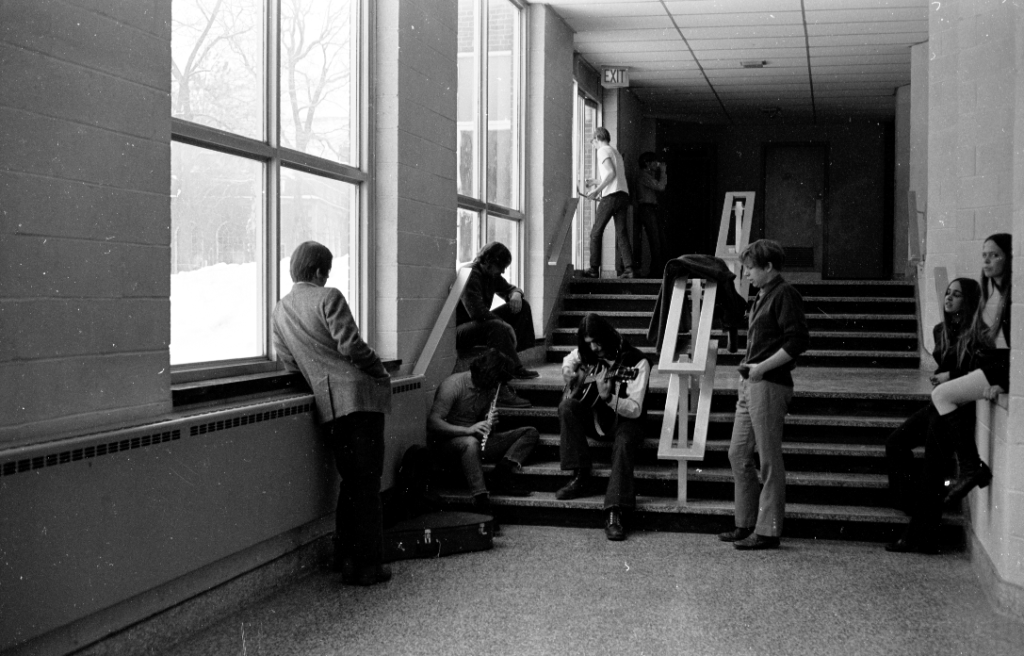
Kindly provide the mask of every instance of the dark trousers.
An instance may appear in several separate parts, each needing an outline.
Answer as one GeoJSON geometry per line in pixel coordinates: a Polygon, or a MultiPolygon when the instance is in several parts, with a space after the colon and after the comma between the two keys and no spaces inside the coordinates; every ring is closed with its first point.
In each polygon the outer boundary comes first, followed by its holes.
{"type": "Polygon", "coordinates": [[[637,206],[633,234],[633,259],[634,263],[642,262],[642,252],[641,229],[646,233],[651,255],[649,273],[650,277],[659,277],[663,274],[665,262],[665,240],[664,231],[657,215],[657,204],[642,203],[637,206]]]}
{"type": "Polygon", "coordinates": [[[483,321],[469,321],[456,326],[456,349],[463,350],[479,345],[483,345],[494,348],[511,358],[517,367],[522,365],[516,351],[534,347],[536,340],[531,307],[524,298],[520,312],[513,314],[507,303],[495,309],[494,313],[500,318],[483,321]]]}
{"type": "Polygon", "coordinates": [[[594,222],[590,236],[590,268],[599,270],[601,262],[601,242],[604,230],[608,222],[614,217],[614,221],[616,237],[616,249],[624,268],[633,268],[632,252],[628,230],[628,221],[629,195],[624,192],[617,192],[604,197],[599,201],[594,222]]]}
{"type": "Polygon", "coordinates": [[[324,424],[323,429],[334,455],[337,468],[341,478],[336,514],[336,527],[335,536],[339,550],[344,557],[351,558],[357,567],[379,565],[383,559],[382,514],[380,490],[384,456],[384,414],[376,412],[355,412],[324,424]]]}
{"type": "Polygon", "coordinates": [[[605,509],[616,507],[630,510],[636,507],[636,495],[634,485],[634,463],[636,450],[643,437],[641,419],[615,418],[611,410],[606,408],[601,410],[602,401],[597,402],[597,409],[573,399],[566,399],[559,404],[561,469],[566,470],[592,470],[592,459],[587,438],[612,442],[611,469],[604,505],[605,509]],[[604,435],[598,435],[594,425],[594,411],[601,412],[601,427],[604,435]]]}
{"type": "MultiPolygon", "coordinates": [[[[974,404],[968,404],[941,418],[932,404],[912,416],[917,418],[914,424],[901,433],[906,424],[896,431],[887,441],[887,457],[891,451],[903,452],[896,457],[896,467],[908,466],[910,444],[920,440],[921,423],[924,424],[925,463],[922,477],[914,487],[912,514],[905,537],[909,542],[931,546],[936,541],[946,492],[945,481],[949,475],[952,455],[957,435],[964,426],[974,427],[974,404]],[[957,416],[950,422],[952,415],[957,416]]],[[[894,467],[893,460],[890,456],[890,471],[894,467]]]]}
{"type": "Polygon", "coordinates": [[[463,436],[447,439],[442,437],[430,440],[440,455],[442,463],[457,460],[473,495],[488,492],[481,463],[496,463],[505,457],[520,467],[526,462],[539,440],[539,433],[536,428],[529,426],[517,428],[503,432],[493,432],[488,438],[485,448],[481,450],[481,440],[475,436],[463,436]]]}

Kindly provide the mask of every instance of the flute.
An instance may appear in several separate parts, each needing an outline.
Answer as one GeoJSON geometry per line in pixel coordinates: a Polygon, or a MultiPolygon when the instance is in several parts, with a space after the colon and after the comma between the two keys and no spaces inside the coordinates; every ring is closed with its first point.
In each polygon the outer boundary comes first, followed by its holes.
{"type": "Polygon", "coordinates": [[[486,422],[485,430],[481,440],[480,452],[483,454],[489,436],[492,430],[493,424],[497,417],[497,404],[500,391],[501,383],[499,383],[496,392],[489,409],[485,420],[486,422]]]}

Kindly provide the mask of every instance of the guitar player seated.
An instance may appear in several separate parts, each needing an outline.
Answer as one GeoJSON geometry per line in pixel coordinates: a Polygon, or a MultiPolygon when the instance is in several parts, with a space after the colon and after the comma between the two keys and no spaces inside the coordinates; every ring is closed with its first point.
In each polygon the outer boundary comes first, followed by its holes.
{"type": "Polygon", "coordinates": [[[611,467],[604,505],[606,515],[605,530],[608,540],[625,540],[626,534],[623,523],[623,513],[634,510],[636,497],[633,478],[635,453],[643,438],[643,424],[646,413],[645,400],[650,374],[650,365],[641,352],[626,341],[607,320],[592,312],[582,319],[577,336],[577,348],[564,358],[561,371],[567,388],[559,408],[561,469],[574,471],[573,478],[555,494],[557,499],[566,500],[586,496],[591,485],[592,458],[587,438],[611,443],[611,467]]]}

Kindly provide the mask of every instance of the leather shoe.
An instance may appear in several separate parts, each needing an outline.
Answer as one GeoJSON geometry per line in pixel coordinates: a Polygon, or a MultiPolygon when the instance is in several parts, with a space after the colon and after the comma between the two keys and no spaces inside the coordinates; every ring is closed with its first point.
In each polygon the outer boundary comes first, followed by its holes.
{"type": "Polygon", "coordinates": [[[889,552],[905,553],[938,554],[938,549],[931,545],[919,544],[904,537],[892,543],[886,545],[885,549],[889,552]]]}
{"type": "Polygon", "coordinates": [[[626,534],[621,521],[621,512],[617,509],[609,509],[605,525],[605,531],[607,539],[611,541],[622,541],[626,539],[626,534]]]}
{"type": "Polygon", "coordinates": [[[780,545],[780,538],[773,536],[763,536],[753,533],[745,538],[732,543],[734,547],[739,550],[756,550],[777,549],[780,545]]]}
{"type": "Polygon", "coordinates": [[[989,467],[982,461],[979,468],[973,472],[959,478],[953,482],[946,496],[945,503],[950,504],[955,504],[965,497],[975,487],[984,488],[988,486],[992,479],[992,473],[989,467]]]}
{"type": "Polygon", "coordinates": [[[519,396],[511,386],[503,385],[500,390],[497,402],[497,407],[512,408],[528,408],[532,405],[530,401],[519,396]]]}
{"type": "Polygon", "coordinates": [[[370,586],[388,581],[393,577],[390,569],[386,564],[368,566],[354,567],[351,574],[346,575],[345,571],[342,572],[342,583],[347,585],[370,586]]]}
{"type": "Polygon", "coordinates": [[[626,268],[621,274],[619,274],[618,278],[623,279],[631,279],[635,277],[634,271],[630,268],[626,268]]]}
{"type": "Polygon", "coordinates": [[[513,372],[513,378],[518,379],[532,379],[537,378],[541,375],[536,370],[532,370],[521,366],[513,372]]]}
{"type": "Polygon", "coordinates": [[[720,533],[719,536],[720,541],[727,542],[736,542],[744,539],[751,535],[755,529],[752,528],[736,527],[732,530],[727,532],[720,533]]]}
{"type": "Polygon", "coordinates": [[[592,267],[587,269],[582,272],[582,276],[588,278],[600,278],[600,273],[598,269],[592,267]]]}
{"type": "Polygon", "coordinates": [[[586,496],[586,492],[587,482],[589,478],[589,474],[577,473],[565,486],[556,491],[555,496],[557,500],[570,500],[586,496]]]}

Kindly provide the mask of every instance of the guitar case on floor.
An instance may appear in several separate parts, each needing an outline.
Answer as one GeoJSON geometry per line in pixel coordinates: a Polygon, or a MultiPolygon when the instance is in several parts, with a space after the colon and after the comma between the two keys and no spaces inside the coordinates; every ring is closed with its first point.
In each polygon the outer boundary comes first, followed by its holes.
{"type": "Polygon", "coordinates": [[[493,548],[494,522],[492,516],[466,512],[439,511],[419,515],[396,523],[384,531],[384,562],[416,558],[434,558],[461,553],[486,550],[493,548]]]}

